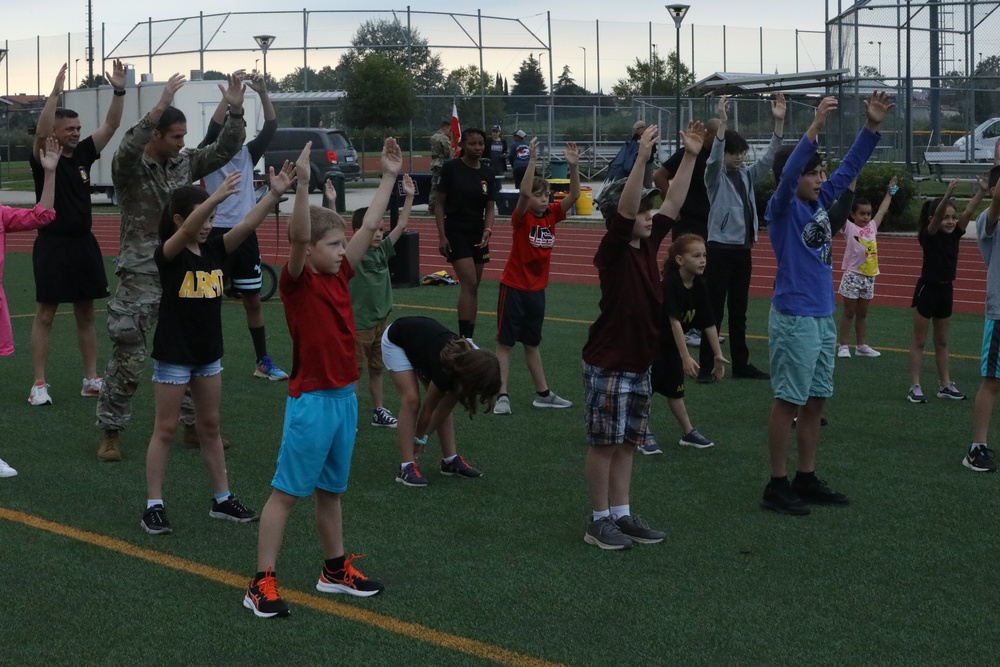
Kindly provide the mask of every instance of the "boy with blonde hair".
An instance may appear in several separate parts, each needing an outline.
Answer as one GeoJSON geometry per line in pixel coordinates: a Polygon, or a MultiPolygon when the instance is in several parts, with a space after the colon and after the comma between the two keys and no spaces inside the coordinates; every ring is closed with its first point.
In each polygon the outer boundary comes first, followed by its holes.
{"type": "Polygon", "coordinates": [[[250,582],[242,604],[260,617],[288,616],[289,609],[278,593],[274,569],[288,517],[298,499],[316,493],[315,517],[325,563],[316,586],[318,591],[366,597],[380,593],[385,587],[364,575],[351,564],[357,557],[344,554],[341,495],[346,492],[358,416],[354,383],[360,378],[355,361],[355,333],[348,284],[382,222],[382,216],[403,161],[396,139],[385,140],[381,160],[383,175],[362,226],[347,244],[344,221],[333,211],[308,205],[311,142],[307,143],[296,163],[297,185],[293,212],[288,229],[291,254],[278,283],[293,344],[293,357],[283,434],[270,496],[261,513],[256,574],[250,582]]]}

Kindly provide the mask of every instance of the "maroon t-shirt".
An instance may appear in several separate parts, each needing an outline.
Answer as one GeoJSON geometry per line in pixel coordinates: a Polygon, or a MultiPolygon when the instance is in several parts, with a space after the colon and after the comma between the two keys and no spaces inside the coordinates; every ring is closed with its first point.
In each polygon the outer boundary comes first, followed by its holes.
{"type": "Polygon", "coordinates": [[[656,358],[659,341],[659,317],[662,307],[663,296],[657,261],[659,247],[675,221],[667,216],[657,214],[653,216],[653,228],[650,238],[641,240],[638,249],[630,245],[634,221],[616,214],[594,257],[594,263],[598,270],[601,290],[600,315],[590,328],[588,339],[583,349],[583,360],[589,364],[606,369],[635,372],[645,372],[656,358]]]}

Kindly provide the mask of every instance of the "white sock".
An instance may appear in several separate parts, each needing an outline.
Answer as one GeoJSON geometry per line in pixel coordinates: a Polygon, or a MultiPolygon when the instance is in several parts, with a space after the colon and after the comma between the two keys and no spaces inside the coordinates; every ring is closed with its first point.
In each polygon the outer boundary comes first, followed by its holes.
{"type": "Polygon", "coordinates": [[[408,466],[414,463],[414,461],[409,461],[411,462],[407,462],[401,463],[400,469],[401,471],[405,469],[408,466]]]}
{"type": "Polygon", "coordinates": [[[980,447],[986,448],[988,447],[987,443],[981,443],[973,442],[969,452],[975,452],[976,449],[980,447]]]}
{"type": "Polygon", "coordinates": [[[592,515],[594,522],[601,519],[610,517],[610,512],[609,508],[604,510],[594,510],[592,515]]]}
{"type": "Polygon", "coordinates": [[[630,514],[630,506],[628,504],[620,506],[611,506],[610,511],[611,517],[615,520],[619,519],[630,514]]]}
{"type": "Polygon", "coordinates": [[[448,463],[452,462],[457,456],[457,454],[442,459],[443,462],[448,463]]]}
{"type": "Polygon", "coordinates": [[[157,505],[163,506],[163,499],[148,499],[147,502],[147,510],[157,505]]]}

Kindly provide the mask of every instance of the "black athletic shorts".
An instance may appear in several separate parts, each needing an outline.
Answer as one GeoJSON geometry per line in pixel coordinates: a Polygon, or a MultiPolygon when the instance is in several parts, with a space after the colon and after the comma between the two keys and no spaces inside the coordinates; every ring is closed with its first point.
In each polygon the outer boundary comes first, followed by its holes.
{"type": "Polygon", "coordinates": [[[498,327],[496,339],[499,344],[512,348],[518,341],[527,346],[536,347],[541,343],[541,333],[545,309],[545,290],[527,292],[500,283],[497,309],[498,327]]]}
{"type": "Polygon", "coordinates": [[[98,242],[92,233],[79,236],[65,236],[53,234],[39,233],[34,243],[32,256],[37,302],[49,304],[72,303],[107,298],[109,291],[104,262],[98,242]]]}
{"type": "Polygon", "coordinates": [[[683,363],[676,346],[672,345],[661,350],[651,369],[651,379],[653,391],[672,399],[683,399],[685,394],[683,363]]]}
{"type": "Polygon", "coordinates": [[[953,286],[952,282],[944,283],[926,282],[920,278],[916,285],[911,305],[917,309],[918,314],[927,319],[945,319],[950,318],[953,312],[953,286]]]}
{"type": "Polygon", "coordinates": [[[447,259],[450,264],[454,261],[471,257],[475,264],[484,264],[490,261],[488,245],[484,247],[476,247],[482,240],[482,232],[477,233],[465,232],[446,232],[446,237],[451,249],[447,259]]]}
{"type": "MultiPolygon", "coordinates": [[[[256,232],[253,232],[240,246],[227,256],[224,271],[226,278],[231,280],[234,290],[240,293],[256,293],[260,291],[262,285],[261,260],[256,232]]],[[[230,229],[213,227],[208,238],[222,236],[230,229]]]]}

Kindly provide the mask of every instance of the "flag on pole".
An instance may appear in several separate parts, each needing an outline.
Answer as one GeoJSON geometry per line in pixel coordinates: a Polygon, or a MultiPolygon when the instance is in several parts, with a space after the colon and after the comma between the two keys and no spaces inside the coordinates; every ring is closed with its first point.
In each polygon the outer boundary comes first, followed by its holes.
{"type": "Polygon", "coordinates": [[[451,141],[452,151],[452,155],[457,157],[459,154],[458,146],[461,133],[457,109],[457,105],[453,102],[453,108],[451,120],[451,129],[452,137],[451,141]]]}

